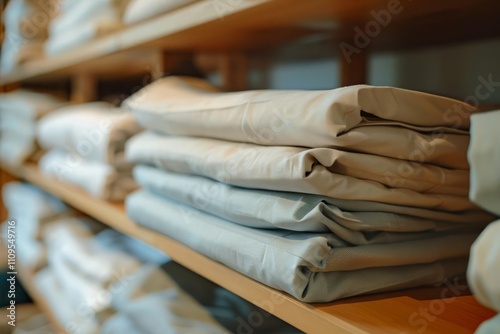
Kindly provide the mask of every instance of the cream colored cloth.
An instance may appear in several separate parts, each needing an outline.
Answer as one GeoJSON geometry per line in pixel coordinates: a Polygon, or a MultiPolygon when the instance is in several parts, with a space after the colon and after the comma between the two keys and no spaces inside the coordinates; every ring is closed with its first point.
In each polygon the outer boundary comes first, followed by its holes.
{"type": "Polygon", "coordinates": [[[129,5],[127,7],[124,16],[124,23],[128,24],[132,24],[141,21],[157,15],[171,11],[176,9],[187,4],[194,2],[196,0],[131,0],[129,5]]]}
{"type": "Polygon", "coordinates": [[[137,185],[133,179],[129,171],[119,172],[112,166],[94,161],[86,161],[77,155],[55,149],[48,152],[40,159],[39,164],[40,171],[47,176],[56,178],[60,181],[69,183],[79,187],[94,196],[103,199],[113,201],[121,201],[132,191],[136,189],[137,185]]]}
{"type": "MultiPolygon", "coordinates": [[[[429,237],[440,231],[457,231],[467,228],[480,228],[492,219],[489,215],[471,214],[469,218],[474,225],[458,223],[465,218],[460,214],[450,216],[448,222],[402,214],[387,212],[391,207],[374,207],[373,203],[361,202],[346,203],[337,200],[311,195],[238,188],[200,177],[167,172],[150,166],[137,166],[134,170],[134,177],[141,186],[176,201],[245,226],[270,229],[278,228],[296,231],[323,232],[331,231],[340,238],[353,245],[384,243],[429,237]],[[354,204],[360,209],[352,211],[354,204]]],[[[439,212],[431,211],[428,213],[442,219],[439,212]]],[[[394,211],[405,209],[397,206],[394,211]]]]}
{"type": "Polygon", "coordinates": [[[1,48],[0,67],[0,74],[6,75],[13,71],[18,65],[26,61],[42,57],[43,55],[43,43],[47,36],[47,27],[51,20],[57,13],[58,2],[54,0],[37,1],[33,0],[10,0],[3,13],[2,22],[5,28],[5,37],[1,48]]]}
{"type": "Polygon", "coordinates": [[[49,266],[39,271],[35,275],[34,282],[37,289],[46,301],[58,321],[63,327],[68,334],[77,334],[82,333],[95,334],[99,333],[99,325],[93,318],[88,316],[79,309],[77,305],[72,304],[71,300],[71,296],[67,295],[65,291],[62,287],[56,274],[49,266]]]}
{"type": "Polygon", "coordinates": [[[51,24],[49,28],[50,37],[47,42],[46,47],[46,54],[53,55],[66,51],[95,38],[116,30],[122,27],[122,17],[129,0],[94,0],[86,1],[74,0],[64,1],[61,7],[61,13],[51,24]]]}
{"type": "MultiPolygon", "coordinates": [[[[464,194],[453,195],[441,194],[425,194],[402,188],[391,188],[379,182],[363,179],[338,173],[359,173],[340,165],[336,171],[334,149],[314,149],[310,150],[293,147],[262,146],[251,144],[229,142],[212,139],[167,136],[151,132],[145,132],[135,136],[127,142],[126,151],[127,160],[134,163],[151,164],[169,171],[204,176],[229,184],[241,187],[285,191],[322,195],[340,199],[372,201],[397,205],[418,207],[453,212],[472,210],[477,209],[464,194]]],[[[380,173],[387,171],[386,166],[376,172],[380,166],[375,166],[370,163],[371,156],[366,156],[367,164],[355,166],[355,168],[366,168],[365,176],[380,179],[380,173]]],[[[398,161],[393,162],[394,171],[388,170],[397,174],[398,161]]]]}
{"type": "MultiPolygon", "coordinates": [[[[469,285],[475,296],[481,304],[500,313],[500,287],[499,283],[500,279],[500,219],[490,224],[481,234],[472,246],[467,275],[469,285]]],[[[479,334],[496,334],[500,328],[500,315],[497,316],[484,322],[475,333],[479,334]]]]}
{"type": "Polygon", "coordinates": [[[44,230],[44,240],[51,250],[52,254],[57,253],[61,261],[64,261],[67,266],[72,268],[82,276],[86,277],[102,287],[107,287],[111,284],[125,277],[139,268],[139,262],[130,256],[122,252],[105,247],[93,239],[93,235],[79,219],[65,219],[51,224],[44,230]]]}
{"type": "Polygon", "coordinates": [[[42,118],[38,123],[37,128],[38,140],[43,149],[57,148],[80,156],[87,161],[94,161],[108,164],[118,167],[127,167],[124,155],[125,142],[140,130],[132,114],[125,110],[117,108],[110,104],[103,102],[95,102],[63,107],[42,118]]]}
{"type": "Polygon", "coordinates": [[[0,159],[5,163],[12,165],[19,165],[29,158],[34,156],[38,150],[38,146],[36,142],[36,123],[39,118],[56,108],[63,106],[63,101],[47,94],[38,93],[26,90],[18,90],[4,94],[0,94],[0,159]]]}
{"type": "Polygon", "coordinates": [[[109,290],[115,291],[112,297],[113,304],[119,313],[128,317],[142,333],[154,334],[159,333],[197,333],[201,334],[208,333],[228,333],[200,304],[184,291],[169,277],[157,267],[147,265],[143,266],[124,282],[120,282],[109,290]]]}
{"type": "Polygon", "coordinates": [[[220,93],[208,83],[199,79],[189,78],[168,77],[152,83],[126,100],[124,104],[134,112],[140,124],[147,128],[173,135],[195,136],[268,145],[319,147],[335,147],[391,157],[431,163],[454,168],[467,168],[465,153],[467,148],[469,116],[475,109],[469,105],[455,100],[423,93],[389,87],[353,86],[323,91],[251,91],[232,93],[220,93]]]}
{"type": "Polygon", "coordinates": [[[150,193],[144,189],[128,196],[126,203],[127,214],[134,220],[140,224],[165,234],[183,243],[197,251],[238,271],[272,287],[289,293],[298,299],[308,302],[324,302],[359,294],[405,288],[428,284],[440,284],[444,280],[453,276],[465,273],[466,258],[457,258],[467,254],[475,235],[460,234],[404,243],[396,243],[387,248],[383,245],[373,245],[353,247],[346,244],[330,233],[323,234],[292,232],[284,230],[268,230],[249,228],[232,223],[150,193]],[[441,261],[445,258],[454,258],[454,260],[441,261]]]}
{"type": "Polygon", "coordinates": [[[471,120],[472,124],[471,129],[471,141],[468,153],[468,157],[470,165],[471,181],[469,197],[474,202],[491,212],[500,216],[500,147],[498,146],[500,142],[500,133],[499,129],[500,121],[500,110],[487,112],[474,115],[471,120]]]}

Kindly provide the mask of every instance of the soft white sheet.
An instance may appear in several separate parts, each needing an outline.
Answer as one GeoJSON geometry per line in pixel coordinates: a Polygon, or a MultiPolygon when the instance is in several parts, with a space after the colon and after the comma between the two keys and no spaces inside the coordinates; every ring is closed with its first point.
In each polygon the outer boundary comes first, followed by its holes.
{"type": "MultiPolygon", "coordinates": [[[[391,242],[423,238],[435,235],[439,231],[455,231],[463,229],[469,224],[460,224],[457,218],[463,215],[453,215],[448,222],[402,214],[386,212],[390,207],[377,207],[365,202],[344,203],[337,200],[312,195],[258,190],[233,187],[208,179],[200,177],[168,172],[149,166],[137,166],[134,170],[134,177],[140,185],[156,193],[206,212],[245,226],[270,229],[278,228],[296,231],[325,232],[330,231],[347,242],[356,245],[391,242]],[[353,211],[349,205],[358,205],[360,211],[353,211]]],[[[490,215],[470,215],[476,228],[480,228],[490,221],[490,215]]],[[[442,218],[439,212],[430,211],[430,216],[434,213],[437,218],[442,218]]],[[[400,210],[405,209],[398,206],[395,210],[400,210]]]]}
{"type": "MultiPolygon", "coordinates": [[[[293,147],[270,147],[208,139],[166,136],[152,132],[144,132],[133,137],[127,142],[126,155],[129,162],[154,165],[168,171],[205,176],[229,184],[242,187],[316,194],[340,199],[361,200],[455,212],[477,209],[464,194],[453,195],[443,194],[425,194],[402,188],[391,188],[379,182],[371,180],[363,180],[353,176],[347,176],[338,172],[347,173],[354,172],[343,166],[337,167],[333,151],[329,149],[310,150],[293,147]]],[[[398,175],[398,161],[393,162],[394,171],[387,170],[387,166],[361,165],[355,167],[368,170],[362,175],[378,179],[388,171],[398,175]],[[377,173],[369,170],[377,171],[379,167],[383,168],[377,173]]],[[[372,156],[366,156],[369,163],[372,156]]],[[[421,179],[422,184],[426,181],[421,179]]]]}
{"type": "Polygon", "coordinates": [[[113,304],[118,311],[126,316],[144,333],[152,334],[161,333],[197,333],[201,334],[210,333],[230,333],[216,322],[206,310],[187,293],[180,288],[174,281],[158,268],[146,264],[119,286],[112,290],[117,292],[113,294],[113,304]],[[126,284],[125,289],[122,284],[126,284]]]}
{"type": "Polygon", "coordinates": [[[495,214],[500,216],[500,147],[498,146],[500,142],[500,133],[499,129],[500,119],[500,110],[487,112],[474,115],[471,120],[472,124],[471,129],[471,141],[468,153],[468,157],[470,164],[471,183],[469,196],[473,202],[495,214]]]}
{"type": "Polygon", "coordinates": [[[206,82],[199,79],[178,77],[168,77],[150,84],[126,100],[123,104],[134,111],[140,124],[147,128],[173,135],[196,136],[269,145],[320,147],[337,147],[349,149],[359,149],[363,152],[398,158],[407,157],[414,161],[441,163],[445,166],[460,168],[466,167],[467,132],[470,115],[475,109],[469,105],[452,99],[390,87],[353,86],[323,91],[251,91],[232,93],[220,93],[206,82]],[[365,132],[369,133],[370,138],[376,141],[372,144],[367,141],[365,132]],[[355,129],[353,136],[348,134],[355,129]],[[380,146],[383,141],[388,145],[380,146]],[[366,141],[359,146],[359,141],[366,141]]]}
{"type": "Polygon", "coordinates": [[[133,135],[137,133],[140,129],[132,114],[125,110],[113,107],[113,105],[103,102],[95,102],[63,107],[44,117],[38,123],[38,140],[43,149],[57,148],[73,154],[77,154],[86,160],[110,164],[117,167],[127,167],[124,155],[125,142],[133,135]]]}
{"type": "Polygon", "coordinates": [[[124,16],[124,23],[129,24],[135,23],[163,13],[171,11],[177,8],[196,1],[197,0],[131,0],[125,11],[124,16]]]}
{"type": "Polygon", "coordinates": [[[83,189],[87,192],[96,197],[112,201],[119,201],[124,199],[128,193],[136,189],[137,185],[128,171],[122,172],[117,171],[113,166],[94,161],[87,161],[74,154],[55,149],[48,152],[40,159],[39,164],[40,170],[44,175],[57,178],[60,181],[67,182],[83,189]]]}
{"type": "Polygon", "coordinates": [[[438,284],[453,276],[465,273],[466,258],[457,259],[461,254],[466,255],[475,235],[460,235],[431,239],[419,246],[417,242],[394,244],[387,248],[383,245],[350,247],[336,238],[333,234],[290,233],[290,231],[273,231],[249,228],[235,224],[154,195],[144,190],[140,190],[129,196],[126,202],[127,213],[136,222],[165,234],[208,256],[229,266],[238,271],[270,286],[287,292],[299,299],[309,302],[323,302],[360,294],[430,284],[438,284]],[[454,258],[454,260],[439,261],[444,258],[454,258]]]}

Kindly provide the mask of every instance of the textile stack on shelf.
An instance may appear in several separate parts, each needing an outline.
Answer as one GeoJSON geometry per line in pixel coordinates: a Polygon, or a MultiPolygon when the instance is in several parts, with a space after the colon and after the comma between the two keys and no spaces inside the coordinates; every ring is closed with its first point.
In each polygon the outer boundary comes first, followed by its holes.
{"type": "Polygon", "coordinates": [[[447,279],[465,274],[470,245],[492,217],[469,201],[467,156],[469,116],[475,109],[465,103],[442,97],[389,87],[354,86],[325,91],[252,91],[236,93],[221,93],[207,83],[196,79],[170,77],[154,82],[125,101],[143,127],[149,130],[134,137],[127,143],[126,154],[130,162],[145,165],[136,167],[134,176],[143,189],[129,196],[126,203],[128,215],[138,223],[168,235],[205,255],[261,282],[308,302],[326,302],[355,295],[440,283],[447,279]]]}
{"type": "Polygon", "coordinates": [[[125,11],[123,21],[127,24],[133,24],[147,19],[158,15],[164,13],[169,12],[178,8],[196,1],[197,0],[128,0],[130,1],[125,11]]]}
{"type": "Polygon", "coordinates": [[[48,34],[47,29],[51,19],[57,15],[58,9],[58,1],[54,0],[41,1],[29,0],[10,0],[2,16],[5,29],[5,38],[1,49],[0,66],[0,75],[6,75],[12,72],[18,65],[34,59],[41,58],[44,53],[44,44],[48,34]]]}
{"type": "MultiPolygon", "coordinates": [[[[500,124],[500,110],[473,115],[471,119],[471,142],[468,154],[471,167],[471,181],[470,198],[479,205],[497,216],[500,216],[500,149],[497,145],[500,141],[500,135],[498,131],[498,124],[500,124]]],[[[468,281],[474,294],[482,304],[500,313],[500,287],[498,283],[500,279],[500,219],[488,226],[474,243],[471,250],[471,257],[468,270],[468,281]]],[[[496,333],[500,328],[500,314],[480,325],[476,333],[483,334],[496,333]]]]}
{"type": "Polygon", "coordinates": [[[36,140],[36,124],[39,119],[53,110],[63,105],[64,102],[50,95],[24,90],[17,90],[9,93],[0,95],[0,160],[11,165],[18,165],[30,159],[35,161],[39,155],[39,146],[36,140]]]}
{"type": "Polygon", "coordinates": [[[24,265],[35,269],[43,267],[46,263],[46,247],[41,241],[41,233],[45,229],[47,224],[61,216],[68,214],[69,210],[62,201],[50,195],[31,185],[18,182],[10,182],[2,187],[2,197],[9,214],[14,223],[10,224],[6,222],[2,226],[4,238],[8,238],[9,233],[4,230],[11,228],[15,230],[15,244],[17,255],[24,265]]]}
{"type": "Polygon", "coordinates": [[[84,189],[91,194],[99,198],[115,201],[123,200],[130,191],[134,190],[138,187],[131,177],[131,164],[126,161],[124,155],[125,142],[140,129],[131,113],[104,102],[96,102],[64,107],[42,119],[38,124],[38,139],[42,147],[50,151],[42,157],[39,163],[40,168],[45,174],[76,185],[84,189]]]}
{"type": "Polygon", "coordinates": [[[46,45],[46,54],[53,55],[66,51],[98,37],[120,29],[123,25],[122,21],[123,13],[127,5],[129,0],[94,0],[90,1],[68,0],[61,3],[60,12],[58,16],[52,21],[49,27],[49,38],[46,45]]]}

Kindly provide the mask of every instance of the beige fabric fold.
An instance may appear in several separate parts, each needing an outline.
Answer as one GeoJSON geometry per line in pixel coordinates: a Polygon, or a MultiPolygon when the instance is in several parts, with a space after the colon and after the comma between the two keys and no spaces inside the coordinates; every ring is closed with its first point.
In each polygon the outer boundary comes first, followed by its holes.
{"type": "MultiPolygon", "coordinates": [[[[455,212],[477,209],[466,196],[441,194],[423,194],[416,191],[402,188],[391,188],[378,181],[385,181],[378,175],[388,171],[387,166],[375,166],[371,163],[375,157],[367,156],[368,164],[359,168],[366,167],[363,175],[377,179],[377,181],[361,179],[340,173],[351,173],[350,169],[337,163],[334,155],[336,151],[329,149],[317,149],[309,150],[291,147],[272,147],[222,141],[218,140],[183,137],[172,137],[150,132],[145,132],[131,138],[127,143],[126,152],[127,159],[134,163],[151,164],[169,171],[199,175],[207,177],[229,184],[242,187],[316,194],[340,199],[361,200],[455,212]]],[[[397,176],[398,161],[393,161],[394,172],[397,176]]]]}
{"type": "Polygon", "coordinates": [[[392,157],[408,156],[415,161],[441,163],[448,167],[466,168],[465,152],[470,113],[476,111],[473,107],[462,102],[443,97],[391,87],[352,86],[323,91],[289,91],[269,90],[228,93],[220,93],[208,83],[199,79],[178,77],[168,77],[152,83],[126,100],[123,104],[134,112],[140,124],[147,128],[173,135],[195,136],[269,145],[316,147],[335,147],[392,157]],[[369,132],[369,138],[377,131],[376,142],[387,142],[387,146],[359,144],[369,132]],[[346,135],[355,129],[355,136],[346,135]],[[385,138],[389,134],[391,141],[385,138]]]}

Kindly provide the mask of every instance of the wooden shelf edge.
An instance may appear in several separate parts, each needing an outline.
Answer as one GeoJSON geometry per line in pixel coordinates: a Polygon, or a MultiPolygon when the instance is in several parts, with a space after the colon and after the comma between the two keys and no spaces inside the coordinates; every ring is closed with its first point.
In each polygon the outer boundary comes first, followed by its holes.
{"type": "MultiPolygon", "coordinates": [[[[419,295],[419,289],[383,294],[357,297],[325,304],[311,304],[303,303],[285,293],[273,289],[233,270],[226,266],[213,260],[166,236],[138,225],[128,218],[121,203],[114,204],[94,198],[78,188],[41,175],[36,165],[27,165],[15,168],[0,164],[0,169],[35,185],[61,199],[71,206],[116,230],[145,242],[168,254],[173,260],[202,276],[227,289],[305,332],[324,333],[369,333],[376,329],[372,323],[379,321],[389,327],[382,329],[386,333],[402,333],[409,329],[413,331],[417,329],[410,326],[408,315],[416,312],[423,307],[427,307],[434,302],[442,302],[437,292],[427,299],[412,298],[412,294],[419,295]],[[403,319],[397,317],[398,310],[388,310],[387,307],[402,308],[403,319]]],[[[458,295],[452,304],[447,304],[448,311],[455,312],[460,316],[470,308],[470,317],[476,324],[469,324],[467,329],[447,319],[437,320],[428,324],[427,333],[440,333],[443,328],[449,328],[455,333],[471,333],[480,322],[492,316],[492,312],[478,304],[472,295],[458,295]]],[[[423,292],[433,288],[423,288],[423,292]]]]}
{"type": "Polygon", "coordinates": [[[63,334],[67,332],[59,322],[45,298],[38,290],[39,289],[35,286],[34,277],[35,273],[32,269],[17,263],[16,265],[17,273],[17,277],[35,303],[40,309],[47,318],[57,334],[63,334]]]}

